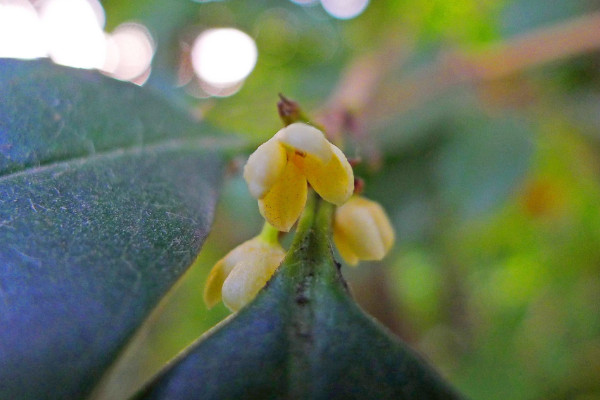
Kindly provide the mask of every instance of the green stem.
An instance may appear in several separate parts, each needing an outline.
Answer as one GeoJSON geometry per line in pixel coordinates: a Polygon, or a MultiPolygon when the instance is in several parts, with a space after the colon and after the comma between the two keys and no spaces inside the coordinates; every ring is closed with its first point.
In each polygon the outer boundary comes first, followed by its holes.
{"type": "Polygon", "coordinates": [[[279,231],[274,227],[267,222],[265,221],[263,227],[259,236],[262,240],[270,244],[275,244],[279,243],[278,236],[279,238],[279,231]]]}
{"type": "Polygon", "coordinates": [[[315,219],[315,227],[320,230],[322,234],[329,238],[332,232],[332,220],[335,207],[334,205],[319,198],[320,202],[317,213],[315,219]]]}
{"type": "Polygon", "coordinates": [[[298,252],[299,258],[305,258],[310,255],[305,253],[310,249],[311,256],[330,257],[330,243],[332,231],[332,217],[334,209],[333,205],[321,199],[312,189],[309,193],[304,211],[299,221],[295,236],[290,248],[290,252],[298,252]]]}
{"type": "Polygon", "coordinates": [[[300,218],[296,231],[292,245],[292,249],[298,247],[300,243],[312,228],[317,204],[317,195],[311,190],[309,190],[304,210],[300,218]]]}

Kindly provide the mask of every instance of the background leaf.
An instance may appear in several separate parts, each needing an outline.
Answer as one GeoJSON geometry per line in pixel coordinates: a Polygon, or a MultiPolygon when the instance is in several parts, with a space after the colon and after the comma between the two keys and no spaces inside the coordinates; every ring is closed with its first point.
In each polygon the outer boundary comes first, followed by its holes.
{"type": "Polygon", "coordinates": [[[0,399],[54,398],[59,399],[81,398],[90,391],[134,331],[182,272],[192,263],[210,228],[222,170],[221,147],[208,136],[215,131],[197,125],[185,114],[141,88],[113,80],[94,73],[58,67],[43,61],[28,62],[3,60],[0,66],[0,167],[0,399]]]}
{"type": "Polygon", "coordinates": [[[310,212],[303,218],[293,245],[283,263],[274,276],[251,304],[207,334],[138,395],[136,399],[194,399],[200,396],[204,399],[243,398],[298,399],[361,399],[365,398],[392,399],[460,399],[424,361],[362,311],[352,299],[333,259],[328,239],[331,220],[331,205],[322,202],[315,218],[310,212]]]}
{"type": "Polygon", "coordinates": [[[512,116],[490,119],[477,115],[464,117],[457,122],[452,135],[441,151],[437,162],[436,169],[441,198],[449,204],[449,208],[455,212],[464,220],[483,213],[503,203],[525,174],[530,162],[533,144],[531,131],[525,121],[512,116]]]}

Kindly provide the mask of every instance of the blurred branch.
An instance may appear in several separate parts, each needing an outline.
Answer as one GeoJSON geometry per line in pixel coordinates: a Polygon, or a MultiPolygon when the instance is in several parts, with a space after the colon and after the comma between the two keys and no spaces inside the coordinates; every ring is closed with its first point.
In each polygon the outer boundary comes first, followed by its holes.
{"type": "Polygon", "coordinates": [[[371,119],[383,118],[415,107],[439,95],[446,90],[457,85],[466,85],[507,78],[543,64],[600,49],[600,13],[595,13],[533,31],[495,45],[486,50],[476,54],[467,54],[460,52],[443,55],[431,65],[423,68],[398,82],[387,82],[377,97],[378,101],[370,102],[365,111],[371,119]]]}
{"type": "Polygon", "coordinates": [[[404,62],[412,52],[412,42],[406,39],[409,35],[395,35],[390,35],[390,39],[379,51],[358,57],[347,67],[335,90],[325,105],[317,115],[317,119],[324,128],[331,140],[339,143],[343,138],[343,133],[347,133],[369,147],[362,150],[366,153],[366,158],[372,162],[379,158],[377,149],[365,142],[367,132],[362,125],[362,115],[376,96],[384,78],[389,75],[392,69],[396,68],[404,62]],[[398,36],[405,38],[398,41],[398,36]]]}
{"type": "Polygon", "coordinates": [[[474,67],[478,79],[483,80],[497,79],[556,60],[600,49],[600,13],[594,13],[526,34],[496,46],[471,58],[471,63],[474,67]]]}
{"type": "Polygon", "coordinates": [[[484,51],[474,54],[469,54],[459,51],[441,55],[437,61],[400,80],[392,81],[388,76],[392,68],[400,64],[410,53],[409,41],[389,43],[381,51],[358,58],[348,68],[340,81],[336,90],[320,113],[322,123],[333,138],[338,137],[343,130],[353,132],[359,141],[364,134],[355,117],[360,116],[370,120],[381,120],[416,107],[437,96],[453,86],[474,84],[506,78],[543,64],[600,49],[600,13],[593,13],[551,26],[536,30],[497,44],[484,51]]]}

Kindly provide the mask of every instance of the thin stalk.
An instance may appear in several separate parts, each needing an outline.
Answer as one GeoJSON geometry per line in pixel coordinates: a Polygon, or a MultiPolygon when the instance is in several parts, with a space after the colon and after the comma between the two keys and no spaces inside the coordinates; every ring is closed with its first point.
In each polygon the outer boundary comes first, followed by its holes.
{"type": "Polygon", "coordinates": [[[335,206],[323,200],[311,190],[307,200],[307,204],[299,222],[292,244],[288,252],[288,257],[284,263],[289,269],[289,273],[297,279],[304,280],[310,280],[314,278],[320,280],[324,279],[328,281],[336,280],[341,282],[345,285],[334,260],[331,248],[332,230],[332,217],[335,206]]]}
{"type": "Polygon", "coordinates": [[[299,248],[306,237],[310,232],[313,226],[317,204],[318,203],[317,196],[312,190],[309,190],[305,207],[303,212],[298,222],[296,233],[293,240],[290,250],[294,250],[299,248]]]}
{"type": "Polygon", "coordinates": [[[261,232],[259,235],[261,239],[267,243],[271,244],[275,244],[279,243],[278,236],[279,238],[279,231],[274,227],[267,222],[265,221],[261,232]]]}
{"type": "Polygon", "coordinates": [[[332,219],[335,206],[332,204],[323,200],[319,196],[318,201],[318,207],[316,213],[314,224],[314,228],[318,237],[322,240],[319,242],[327,247],[326,251],[329,251],[329,244],[331,240],[332,234],[332,219]]]}
{"type": "Polygon", "coordinates": [[[297,249],[302,243],[306,241],[309,235],[313,235],[313,241],[329,246],[332,230],[332,218],[334,206],[320,198],[315,192],[311,190],[308,195],[306,205],[303,213],[299,221],[295,236],[292,244],[291,249],[297,249]]]}

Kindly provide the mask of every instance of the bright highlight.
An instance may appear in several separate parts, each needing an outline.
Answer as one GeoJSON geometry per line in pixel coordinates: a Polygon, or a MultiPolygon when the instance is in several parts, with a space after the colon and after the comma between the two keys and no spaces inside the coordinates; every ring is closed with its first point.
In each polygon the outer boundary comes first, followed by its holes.
{"type": "Polygon", "coordinates": [[[194,70],[200,79],[216,87],[227,87],[234,86],[244,79],[252,72],[257,60],[257,48],[253,39],[242,31],[231,28],[209,29],[200,34],[194,42],[191,53],[191,59],[194,70]]]}
{"type": "Polygon", "coordinates": [[[125,80],[134,80],[142,76],[149,70],[153,56],[155,48],[154,42],[149,32],[144,26],[137,23],[126,23],[118,26],[108,37],[109,49],[105,63],[104,70],[111,75],[118,79],[125,80]]]}
{"type": "Polygon", "coordinates": [[[141,85],[148,77],[155,48],[155,44],[147,28],[137,23],[125,23],[116,28],[112,34],[104,33],[105,16],[104,11],[98,0],[40,0],[35,3],[35,8],[28,0],[0,0],[0,57],[26,59],[45,57],[50,56],[54,62],[71,67],[99,70],[118,79],[130,81],[141,85]]]}
{"type": "Polygon", "coordinates": [[[44,34],[48,38],[49,54],[56,63],[79,68],[101,68],[104,64],[106,52],[106,42],[103,30],[104,22],[104,13],[100,4],[95,0],[45,0],[40,5],[39,13],[44,34]]]}
{"type": "Polygon", "coordinates": [[[32,5],[27,0],[0,0],[0,57],[29,59],[47,56],[44,43],[41,38],[43,37],[38,16],[32,5]]]}
{"type": "Polygon", "coordinates": [[[324,9],[332,16],[339,19],[349,19],[354,18],[361,14],[366,8],[368,6],[369,0],[321,0],[321,3],[324,9]]]}

